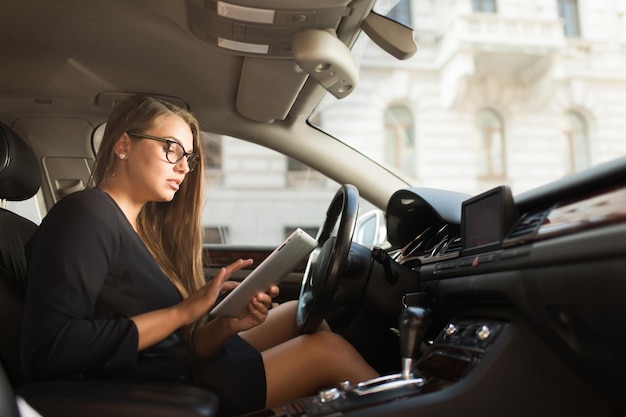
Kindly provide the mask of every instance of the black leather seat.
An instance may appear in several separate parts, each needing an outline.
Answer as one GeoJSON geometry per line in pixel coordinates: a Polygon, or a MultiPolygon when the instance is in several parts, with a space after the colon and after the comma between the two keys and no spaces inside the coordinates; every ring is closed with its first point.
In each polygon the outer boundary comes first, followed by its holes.
{"type": "MultiPolygon", "coordinates": [[[[24,246],[37,227],[33,222],[0,207],[0,332],[2,339],[0,346],[0,361],[8,373],[9,379],[13,386],[23,385],[26,380],[19,364],[19,345],[23,303],[26,281],[26,261],[24,253],[24,246]]],[[[27,145],[6,125],[0,122],[0,201],[21,201],[30,198],[39,190],[41,172],[36,157],[27,145]]]]}
{"type": "MultiPolygon", "coordinates": [[[[29,385],[20,365],[19,347],[26,280],[26,262],[24,246],[38,226],[31,221],[0,207],[0,363],[0,417],[19,417],[13,390],[45,417],[100,416],[166,416],[214,416],[217,409],[217,398],[213,393],[196,387],[157,384],[143,384],[84,381],[55,381],[29,385]]],[[[36,194],[41,184],[41,171],[36,157],[28,145],[7,125],[0,121],[0,202],[25,200],[36,194]]]]}

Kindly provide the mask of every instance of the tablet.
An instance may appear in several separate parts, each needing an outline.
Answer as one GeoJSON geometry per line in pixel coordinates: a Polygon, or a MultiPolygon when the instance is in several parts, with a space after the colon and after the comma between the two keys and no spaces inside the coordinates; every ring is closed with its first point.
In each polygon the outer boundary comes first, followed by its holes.
{"type": "Polygon", "coordinates": [[[248,304],[256,294],[267,291],[270,286],[277,284],[296,268],[301,261],[317,247],[317,240],[298,228],[260,264],[232,291],[209,312],[210,316],[244,317],[248,312],[248,304]]]}

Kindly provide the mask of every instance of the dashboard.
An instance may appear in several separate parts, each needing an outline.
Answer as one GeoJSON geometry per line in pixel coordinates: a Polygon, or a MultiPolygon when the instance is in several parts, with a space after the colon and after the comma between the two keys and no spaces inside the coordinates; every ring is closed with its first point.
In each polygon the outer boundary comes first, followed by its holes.
{"type": "Polygon", "coordinates": [[[547,185],[515,198],[507,186],[500,186],[476,196],[422,188],[411,188],[398,191],[390,199],[387,212],[388,241],[397,249],[394,253],[397,262],[418,269],[423,265],[437,263],[437,272],[453,272],[457,267],[478,266],[502,258],[516,257],[520,254],[528,253],[534,243],[565,236],[576,236],[582,232],[626,222],[626,157],[547,185]]]}
{"type": "MultiPolygon", "coordinates": [[[[442,375],[448,381],[452,371],[455,381],[468,376],[478,360],[476,345],[480,329],[503,333],[516,322],[528,325],[530,333],[546,344],[547,350],[540,355],[554,355],[553,361],[562,361],[586,387],[583,391],[595,393],[610,403],[624,407],[622,375],[626,369],[626,337],[620,329],[625,315],[626,271],[626,158],[621,158],[514,197],[506,186],[498,187],[476,196],[447,195],[417,188],[401,190],[391,197],[388,207],[388,231],[392,245],[397,248],[393,259],[419,273],[422,290],[431,294],[436,333],[429,357],[422,360],[422,368],[442,375]],[[454,347],[448,341],[459,328],[470,328],[468,339],[456,338],[454,347]],[[465,358],[459,372],[459,356],[465,358]],[[448,358],[452,351],[455,359],[448,358]]],[[[550,380],[556,373],[547,374],[553,363],[541,365],[540,357],[511,358],[523,364],[539,379],[550,380]]],[[[529,348],[529,334],[515,343],[529,348]]],[[[553,383],[545,386],[546,391],[556,395],[553,383]]],[[[571,392],[578,390],[566,382],[560,381],[571,392]]]]}
{"type": "MultiPolygon", "coordinates": [[[[412,319],[425,325],[412,330],[416,340],[424,340],[419,355],[411,355],[413,373],[399,379],[396,373],[352,386],[348,381],[308,397],[254,416],[304,416],[407,417],[415,415],[481,417],[487,415],[528,416],[617,416],[626,410],[623,376],[626,371],[626,334],[621,331],[626,313],[626,158],[622,158],[514,197],[507,186],[498,187],[475,196],[424,188],[405,188],[391,195],[387,209],[388,239],[392,246],[373,273],[360,304],[375,312],[392,311],[398,296],[404,293],[400,326],[407,310],[418,312],[412,319]]],[[[371,336],[365,341],[373,347],[381,344],[371,336]]]]}

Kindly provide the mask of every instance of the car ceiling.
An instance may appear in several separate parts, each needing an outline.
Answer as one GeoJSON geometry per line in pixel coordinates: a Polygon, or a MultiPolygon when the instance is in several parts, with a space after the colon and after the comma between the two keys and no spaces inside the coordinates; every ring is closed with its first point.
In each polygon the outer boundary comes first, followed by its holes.
{"type": "MultiPolygon", "coordinates": [[[[299,159],[341,182],[348,181],[357,173],[371,172],[364,157],[350,170],[338,169],[334,157],[346,157],[349,150],[335,149],[333,158],[329,157],[328,149],[341,146],[323,134],[314,132],[306,123],[306,119],[326,92],[312,77],[304,77],[305,83],[293,78],[302,77],[292,56],[272,53],[261,58],[254,54],[236,53],[214,45],[213,35],[233,31],[236,26],[215,15],[216,0],[54,0],[10,0],[2,5],[0,16],[0,49],[2,57],[0,68],[0,119],[10,123],[22,116],[51,116],[72,114],[89,120],[94,126],[104,121],[115,103],[129,93],[147,93],[182,99],[199,119],[203,128],[218,133],[244,138],[296,157],[304,143],[295,143],[294,138],[310,137],[321,143],[309,150],[309,160],[299,159]]],[[[243,29],[248,42],[272,42],[289,44],[292,32],[321,25],[325,30],[332,29],[342,43],[351,46],[372,6],[373,0],[310,0],[298,2],[296,11],[310,19],[308,24],[264,25],[263,30],[244,24],[243,29]]],[[[407,184],[389,173],[379,172],[369,179],[385,177],[394,185],[378,195],[368,195],[373,203],[383,207],[392,192],[407,184]]],[[[294,2],[238,0],[237,4],[250,7],[274,8],[293,12],[294,2]]],[[[364,174],[363,186],[369,174],[364,174]]]]}
{"type": "Polygon", "coordinates": [[[31,97],[61,98],[66,97],[94,97],[104,91],[158,91],[162,94],[183,97],[191,107],[209,107],[211,111],[227,112],[234,108],[242,67],[245,57],[220,50],[197,38],[190,32],[188,21],[188,7],[192,2],[176,1],[121,1],[29,1],[12,2],[2,14],[0,32],[3,42],[3,71],[14,75],[18,69],[25,76],[17,79],[2,76],[0,87],[3,93],[31,97]],[[28,16],[29,27],[23,27],[24,16],[28,16]],[[171,84],[162,83],[170,78],[171,84]],[[35,62],[31,61],[33,56],[37,57],[35,62]]]}

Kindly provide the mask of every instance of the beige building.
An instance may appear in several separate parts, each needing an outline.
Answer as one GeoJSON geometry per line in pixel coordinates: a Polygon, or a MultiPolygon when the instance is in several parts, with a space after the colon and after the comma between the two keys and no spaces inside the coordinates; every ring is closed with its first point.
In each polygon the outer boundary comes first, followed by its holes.
{"type": "Polygon", "coordinates": [[[476,193],[502,183],[510,184],[515,192],[520,192],[580,169],[626,154],[626,0],[413,0],[403,11],[415,29],[420,49],[412,59],[402,62],[384,59],[384,51],[374,48],[363,49],[362,66],[372,77],[365,76],[355,92],[343,102],[329,104],[321,114],[321,124],[343,138],[347,138],[374,158],[382,159],[423,185],[476,193]],[[351,112],[368,115],[359,119],[368,123],[353,125],[345,123],[351,112]],[[400,121],[404,128],[390,127],[390,120],[400,121]]]}
{"type": "MultiPolygon", "coordinates": [[[[320,107],[316,118],[322,127],[373,158],[410,177],[417,185],[454,190],[474,194],[504,183],[518,193],[598,163],[626,154],[626,0],[412,0],[389,11],[415,28],[420,50],[410,61],[396,61],[364,37],[356,47],[364,74],[354,93],[340,101],[329,96],[320,107]]],[[[223,137],[221,147],[224,164],[213,170],[210,200],[205,213],[208,230],[218,240],[240,243],[277,243],[292,226],[318,226],[337,185],[271,152],[223,137]]]]}

